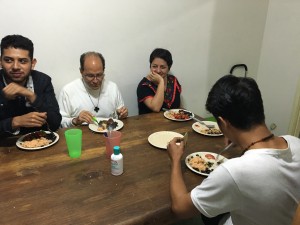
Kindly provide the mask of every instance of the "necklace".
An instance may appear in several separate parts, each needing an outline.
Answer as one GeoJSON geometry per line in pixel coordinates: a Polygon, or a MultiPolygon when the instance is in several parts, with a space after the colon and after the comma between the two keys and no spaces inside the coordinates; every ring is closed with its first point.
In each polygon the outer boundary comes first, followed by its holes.
{"type": "Polygon", "coordinates": [[[243,154],[252,146],[256,144],[257,143],[263,142],[272,138],[274,135],[272,132],[271,134],[265,137],[254,142],[253,142],[246,147],[243,151],[243,154]]]}
{"type": "Polygon", "coordinates": [[[85,88],[90,100],[92,103],[94,107],[94,110],[97,114],[100,109],[98,106],[99,106],[99,101],[101,92],[101,88],[99,89],[99,93],[97,105],[94,104],[92,100],[89,92],[85,85],[84,81],[83,80],[84,86],[85,88]]]}
{"type": "Polygon", "coordinates": [[[90,99],[94,107],[94,110],[97,114],[100,108],[98,107],[99,105],[100,91],[99,94],[98,101],[97,105],[94,104],[90,96],[89,92],[87,92],[90,99]]]}

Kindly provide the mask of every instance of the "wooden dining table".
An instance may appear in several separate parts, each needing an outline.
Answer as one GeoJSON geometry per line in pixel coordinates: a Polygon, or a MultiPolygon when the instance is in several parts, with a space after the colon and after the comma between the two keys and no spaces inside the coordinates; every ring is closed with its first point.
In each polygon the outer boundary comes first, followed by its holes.
{"type": "MultiPolygon", "coordinates": [[[[178,220],[171,210],[170,205],[169,181],[170,177],[170,161],[166,150],[154,147],[148,142],[148,138],[152,133],[160,131],[172,131],[183,134],[188,131],[188,141],[182,161],[183,176],[188,189],[191,190],[202,182],[205,177],[190,170],[185,164],[184,158],[191,153],[200,151],[217,152],[224,147],[224,137],[203,136],[192,129],[193,120],[181,122],[173,121],[165,118],[162,112],[129,117],[123,120],[124,125],[121,130],[122,134],[120,147],[124,158],[124,174],[115,177],[111,173],[111,163],[105,154],[105,143],[103,134],[91,131],[88,126],[76,127],[83,130],[82,145],[82,153],[80,158],[75,159],[69,158],[64,133],[66,129],[60,129],[56,132],[59,136],[59,141],[50,147],[37,151],[27,151],[20,149],[16,146],[16,140],[20,137],[12,137],[0,140],[0,224],[24,225],[43,224],[70,224],[74,225],[89,224],[118,224],[122,225],[129,224],[172,224],[178,220]]],[[[229,151],[222,154],[228,158],[237,157],[236,151],[229,151]]]]}

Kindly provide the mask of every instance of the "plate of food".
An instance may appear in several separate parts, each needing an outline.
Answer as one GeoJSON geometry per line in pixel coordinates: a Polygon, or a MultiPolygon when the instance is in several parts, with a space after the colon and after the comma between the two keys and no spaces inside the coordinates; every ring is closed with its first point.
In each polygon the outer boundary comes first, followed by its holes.
{"type": "Polygon", "coordinates": [[[17,140],[16,145],[21,149],[31,151],[40,150],[51,146],[55,144],[59,140],[59,136],[57,133],[53,132],[54,135],[50,134],[52,133],[48,131],[37,131],[22,136],[17,140]]]}
{"type": "Polygon", "coordinates": [[[175,121],[187,121],[193,119],[194,115],[193,113],[187,110],[181,109],[171,109],[169,110],[164,112],[164,116],[168,119],[175,121]]]}
{"type": "Polygon", "coordinates": [[[158,132],[152,133],[148,138],[148,142],[152,145],[158,148],[165,149],[167,149],[167,146],[170,141],[175,137],[179,137],[181,138],[185,137],[181,134],[176,132],[170,131],[160,131],[158,132]]]}
{"type": "Polygon", "coordinates": [[[112,123],[113,130],[120,130],[124,125],[124,124],[121,120],[109,118],[96,118],[98,122],[98,125],[94,124],[96,123],[90,124],[88,125],[89,129],[97,133],[104,133],[108,131],[107,129],[107,125],[108,123],[112,123]]]}
{"type": "Polygon", "coordinates": [[[194,172],[201,175],[207,176],[222,163],[228,160],[228,159],[221,155],[219,157],[217,163],[216,160],[217,155],[216,153],[208,152],[196,152],[187,156],[185,160],[185,163],[188,168],[194,172]]]}
{"type": "Polygon", "coordinates": [[[213,121],[203,121],[205,124],[210,125],[214,125],[214,128],[208,128],[204,125],[199,123],[200,122],[195,122],[192,126],[193,130],[203,135],[210,136],[222,136],[223,134],[219,127],[217,123],[213,121]]]}

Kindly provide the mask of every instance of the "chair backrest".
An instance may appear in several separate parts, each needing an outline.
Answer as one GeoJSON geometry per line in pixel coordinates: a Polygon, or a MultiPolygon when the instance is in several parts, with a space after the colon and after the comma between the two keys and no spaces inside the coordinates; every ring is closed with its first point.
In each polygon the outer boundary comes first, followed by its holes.
{"type": "Polygon", "coordinates": [[[241,67],[244,68],[245,73],[244,76],[245,77],[247,77],[248,68],[246,64],[237,64],[233,66],[232,66],[230,70],[230,74],[234,75],[233,74],[233,71],[237,68],[241,67]]]}

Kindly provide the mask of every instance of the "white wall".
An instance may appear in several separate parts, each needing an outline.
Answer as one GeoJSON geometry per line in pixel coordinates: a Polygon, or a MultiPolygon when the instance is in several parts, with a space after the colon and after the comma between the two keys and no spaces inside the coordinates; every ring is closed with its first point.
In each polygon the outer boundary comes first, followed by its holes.
{"type": "Polygon", "coordinates": [[[296,0],[270,0],[266,25],[261,54],[258,76],[258,82],[261,89],[264,101],[267,125],[274,123],[278,126],[274,131],[277,135],[287,134],[289,123],[291,119],[292,109],[298,81],[300,77],[299,67],[300,51],[300,28],[299,24],[300,20],[300,1],[296,0]]]}
{"type": "Polygon", "coordinates": [[[258,70],[260,52],[268,7],[268,0],[163,0],[125,0],[121,1],[89,0],[45,0],[41,1],[37,0],[1,0],[1,6],[0,20],[1,24],[0,37],[15,33],[24,35],[32,39],[35,45],[35,57],[39,60],[36,69],[45,72],[52,76],[57,95],[63,85],[79,76],[79,57],[82,52],[93,50],[103,53],[107,63],[106,73],[108,79],[115,81],[119,86],[131,115],[138,114],[136,99],[136,86],[149,69],[148,59],[152,50],[157,47],[161,47],[169,49],[173,55],[174,64],[171,71],[178,77],[183,89],[183,101],[185,107],[200,115],[205,116],[205,102],[209,88],[220,76],[228,73],[232,65],[239,63],[246,63],[249,68],[249,74],[255,77],[258,70]]]}

